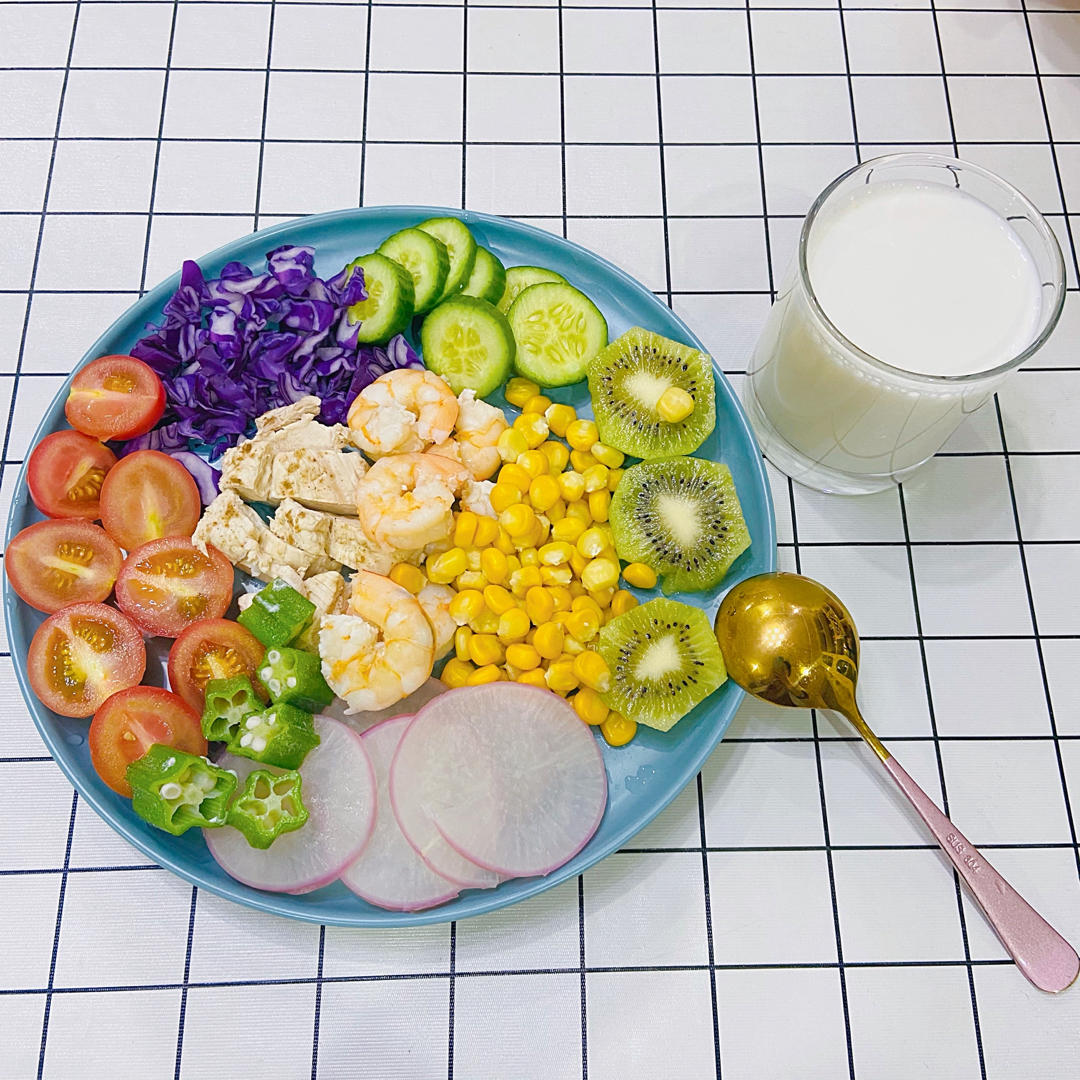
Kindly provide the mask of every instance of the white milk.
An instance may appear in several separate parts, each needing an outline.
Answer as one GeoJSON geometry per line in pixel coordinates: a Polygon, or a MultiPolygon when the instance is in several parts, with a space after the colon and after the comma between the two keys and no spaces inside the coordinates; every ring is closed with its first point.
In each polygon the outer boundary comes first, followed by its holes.
{"type": "Polygon", "coordinates": [[[851,343],[900,372],[882,371],[855,356],[813,316],[797,274],[778,297],[751,363],[752,411],[766,413],[765,450],[770,453],[768,426],[799,452],[829,469],[882,479],[881,487],[936,452],[968,411],[974,411],[993,390],[997,379],[968,384],[931,384],[905,375],[965,376],[990,370],[1018,356],[1037,336],[1042,307],[1039,275],[1030,251],[1004,217],[971,196],[946,185],[912,180],[890,180],[861,185],[848,193],[836,192],[811,225],[807,254],[808,279],[827,317],[851,343]]]}

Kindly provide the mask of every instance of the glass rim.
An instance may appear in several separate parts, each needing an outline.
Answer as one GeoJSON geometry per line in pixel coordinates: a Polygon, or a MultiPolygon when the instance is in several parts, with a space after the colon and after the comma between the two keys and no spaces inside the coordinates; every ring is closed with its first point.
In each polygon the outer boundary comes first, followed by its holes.
{"type": "Polygon", "coordinates": [[[951,156],[927,153],[910,152],[882,155],[859,163],[835,178],[818,195],[807,214],[801,227],[798,248],[798,272],[812,310],[832,337],[860,360],[886,374],[900,376],[923,384],[955,386],[981,381],[1019,367],[1043,346],[1057,325],[1063,310],[1066,295],[1064,258],[1057,237],[1042,214],[1026,195],[1000,176],[981,166],[951,156]],[[839,186],[856,174],[878,167],[905,163],[932,165],[952,170],[959,169],[977,174],[1019,202],[1046,243],[1054,266],[1054,281],[1040,283],[1041,289],[1050,284],[1054,291],[1052,308],[1042,330],[1023,351],[995,367],[959,375],[939,375],[914,372],[885,362],[849,340],[825,312],[814,290],[807,262],[808,243],[811,231],[820,211],[839,186]]]}

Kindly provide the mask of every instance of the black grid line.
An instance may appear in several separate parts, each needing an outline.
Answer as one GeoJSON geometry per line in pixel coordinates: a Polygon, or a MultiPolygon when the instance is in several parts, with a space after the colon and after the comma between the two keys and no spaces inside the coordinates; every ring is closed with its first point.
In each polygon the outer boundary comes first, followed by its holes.
{"type": "Polygon", "coordinates": [[[184,965],[183,983],[181,994],[179,1010],[175,1057],[174,1080],[180,1080],[181,1074],[189,981],[192,950],[194,937],[198,894],[198,888],[193,886],[191,892],[184,965]]]}
{"type": "Polygon", "coordinates": [[[313,1029],[310,1080],[317,1080],[318,1070],[318,1059],[320,1039],[320,1019],[322,999],[326,925],[319,925],[319,935],[317,969],[315,988],[313,1029]]]}

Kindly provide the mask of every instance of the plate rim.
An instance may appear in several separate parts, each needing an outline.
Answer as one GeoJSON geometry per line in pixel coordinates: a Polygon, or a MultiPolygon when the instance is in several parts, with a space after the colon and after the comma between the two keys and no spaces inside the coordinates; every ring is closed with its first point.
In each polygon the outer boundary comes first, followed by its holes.
{"type": "MultiPolygon", "coordinates": [[[[78,793],[107,825],[160,867],[195,886],[242,906],[306,923],[372,929],[385,929],[453,922],[513,906],[582,873],[617,851],[650,823],[686,788],[721,742],[746,693],[734,685],[716,733],[686,767],[680,769],[670,795],[650,804],[646,815],[617,831],[581,865],[568,870],[582,854],[546,876],[519,880],[518,891],[510,899],[498,899],[498,890],[476,890],[438,907],[416,912],[358,910],[354,918],[286,904],[293,894],[261,892],[226,877],[224,881],[177,862],[163,839],[160,850],[115,815],[95,788],[82,784],[67,761],[64,739],[38,716],[43,707],[32,691],[24,663],[18,663],[13,644],[23,633],[14,633],[13,616],[19,600],[5,573],[3,587],[4,624],[16,679],[25,705],[53,761],[78,793]]],[[[712,359],[714,372],[730,393],[741,435],[757,452],[750,462],[765,504],[765,536],[755,542],[765,548],[766,570],[777,569],[777,542],[775,510],[763,457],[739,395],[706,347],[678,313],[639,280],[604,257],[574,241],[515,218],[459,208],[403,204],[384,204],[348,208],[298,217],[239,236],[194,259],[202,266],[220,266],[236,248],[259,238],[271,239],[311,227],[317,228],[380,215],[415,215],[418,221],[437,216],[453,216],[465,222],[523,233],[545,244],[554,244],[599,264],[606,273],[665,308],[690,343],[712,359]]],[[[36,427],[29,446],[39,443],[59,399],[65,394],[75,373],[130,321],[135,308],[160,308],[177,287],[181,276],[178,270],[138,297],[106,328],[73,366],[36,427]]],[[[5,525],[5,551],[14,534],[20,494],[26,494],[26,476],[30,455],[28,450],[16,477],[5,525]]]]}

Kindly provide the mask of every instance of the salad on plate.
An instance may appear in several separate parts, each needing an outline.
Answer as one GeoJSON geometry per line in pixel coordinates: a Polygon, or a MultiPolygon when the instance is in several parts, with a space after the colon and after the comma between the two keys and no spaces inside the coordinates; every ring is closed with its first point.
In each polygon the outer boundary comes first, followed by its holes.
{"type": "Polygon", "coordinates": [[[64,411],[71,428],[42,438],[27,463],[28,492],[45,519],[18,532],[5,553],[9,584],[22,601],[46,614],[27,651],[28,681],[44,705],[62,716],[89,718],[90,753],[97,775],[148,823],[174,835],[201,828],[212,857],[235,879],[265,891],[306,892],[338,880],[373,905],[418,911],[510,878],[548,874],[576,855],[601,823],[608,797],[603,755],[633,741],[640,724],[665,733],[726,680],[723,661],[703,610],[669,596],[713,588],[751,542],[728,467],[694,455],[716,424],[712,360],[697,350],[637,327],[611,341],[602,311],[564,276],[538,266],[504,266],[457,217],[438,217],[402,229],[328,279],[316,276],[314,248],[279,246],[259,272],[234,261],[209,280],[195,262],[185,262],[178,289],[129,355],[96,357],[73,377],[64,411]],[[168,639],[168,688],[146,685],[146,638],[168,639]],[[544,392],[587,380],[592,419],[544,392]],[[640,602],[660,582],[663,595],[640,602]]]}

